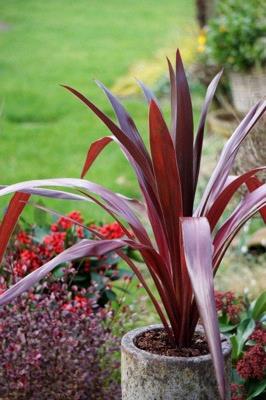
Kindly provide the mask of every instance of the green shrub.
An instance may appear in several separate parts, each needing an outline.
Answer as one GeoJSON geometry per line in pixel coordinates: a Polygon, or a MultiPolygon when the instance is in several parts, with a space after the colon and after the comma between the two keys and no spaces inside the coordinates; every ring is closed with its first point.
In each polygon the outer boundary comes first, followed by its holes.
{"type": "Polygon", "coordinates": [[[218,64],[235,70],[244,71],[248,71],[254,68],[261,68],[266,66],[266,20],[263,0],[250,0],[246,1],[240,0],[220,0],[217,9],[217,14],[215,18],[210,21],[207,33],[207,43],[206,50],[208,57],[218,64]]]}

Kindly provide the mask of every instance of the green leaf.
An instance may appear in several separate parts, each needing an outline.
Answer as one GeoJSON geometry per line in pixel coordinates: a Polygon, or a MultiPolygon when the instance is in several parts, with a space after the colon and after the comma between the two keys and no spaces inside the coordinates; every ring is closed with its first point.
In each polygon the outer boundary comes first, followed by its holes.
{"type": "Polygon", "coordinates": [[[101,276],[100,274],[99,276],[99,274],[95,272],[91,272],[91,279],[98,284],[103,284],[103,280],[101,276]]]}
{"type": "Polygon", "coordinates": [[[116,254],[113,252],[112,252],[105,255],[104,258],[100,259],[99,264],[99,266],[109,265],[111,266],[115,265],[120,261],[120,257],[116,254]]]}
{"type": "Polygon", "coordinates": [[[266,379],[262,380],[264,381],[254,383],[249,385],[250,389],[249,391],[247,400],[250,400],[254,398],[263,393],[266,388],[266,379]]]}
{"type": "Polygon", "coordinates": [[[125,269],[119,268],[117,272],[118,272],[118,277],[121,278],[125,277],[126,276],[130,277],[134,276],[134,273],[132,271],[125,269]]]}
{"type": "Polygon", "coordinates": [[[77,274],[79,275],[75,275],[73,279],[73,282],[77,283],[84,282],[88,280],[88,275],[86,274],[87,275],[77,274]]]}
{"type": "Polygon", "coordinates": [[[117,297],[115,293],[111,290],[106,290],[105,293],[108,299],[108,300],[112,301],[116,300],[116,296],[117,297]]]}
{"type": "Polygon", "coordinates": [[[260,318],[266,311],[266,291],[265,291],[257,298],[254,304],[253,306],[252,304],[252,317],[256,320],[260,319],[260,318]]]}
{"type": "Polygon", "coordinates": [[[237,335],[232,335],[230,338],[231,343],[232,347],[232,359],[233,361],[237,360],[238,356],[238,351],[239,347],[238,340],[236,336],[237,335]]]}
{"type": "Polygon", "coordinates": [[[52,272],[53,276],[58,279],[62,278],[64,275],[66,266],[64,265],[59,265],[59,266],[55,268],[52,272]]]}
{"type": "Polygon", "coordinates": [[[221,332],[224,333],[230,332],[235,329],[238,325],[236,324],[237,325],[233,325],[227,324],[219,323],[219,327],[221,332]]]}
{"type": "Polygon", "coordinates": [[[133,250],[132,248],[128,248],[127,250],[127,254],[132,260],[142,263],[144,263],[144,261],[142,257],[139,252],[140,251],[133,250]]]}
{"type": "Polygon", "coordinates": [[[239,356],[241,353],[244,345],[247,340],[252,333],[255,328],[256,325],[254,320],[249,318],[245,318],[247,319],[242,320],[238,327],[237,332],[238,348],[238,352],[237,356],[239,356]]]}
{"type": "Polygon", "coordinates": [[[130,294],[130,291],[124,288],[117,285],[113,285],[112,287],[120,291],[121,291],[126,294],[130,294]]]}
{"type": "Polygon", "coordinates": [[[245,380],[242,378],[240,376],[235,368],[233,368],[232,371],[232,375],[231,377],[232,383],[235,383],[240,385],[245,383],[245,380]]]}
{"type": "MultiPolygon", "coordinates": [[[[39,227],[43,227],[48,226],[47,217],[47,213],[39,208],[35,207],[34,208],[34,221],[39,227]]],[[[36,204],[43,207],[45,206],[44,202],[41,200],[39,200],[36,204]]]]}
{"type": "Polygon", "coordinates": [[[261,318],[260,317],[260,322],[266,330],[266,312],[264,313],[263,314],[261,318]]]}
{"type": "Polygon", "coordinates": [[[34,228],[34,233],[33,237],[34,241],[38,243],[42,243],[45,236],[47,236],[49,234],[49,230],[47,228],[43,227],[36,226],[38,227],[34,228]]]}

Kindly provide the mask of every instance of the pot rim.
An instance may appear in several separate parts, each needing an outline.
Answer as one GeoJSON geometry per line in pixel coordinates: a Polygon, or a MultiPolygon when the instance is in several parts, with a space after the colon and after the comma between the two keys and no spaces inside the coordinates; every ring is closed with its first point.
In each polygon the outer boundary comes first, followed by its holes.
{"type": "MultiPolygon", "coordinates": [[[[140,349],[136,346],[134,342],[137,336],[138,336],[145,332],[152,330],[158,330],[164,327],[162,324],[153,324],[151,325],[134,329],[125,334],[122,338],[121,344],[121,348],[127,353],[129,353],[133,356],[139,358],[152,361],[159,361],[174,364],[176,363],[181,364],[209,363],[212,362],[211,354],[209,353],[205,355],[189,357],[172,356],[160,355],[149,352],[145,350],[140,349]]],[[[229,339],[224,335],[220,333],[222,346],[222,351],[224,358],[230,357],[231,352],[231,345],[229,339]]],[[[196,331],[200,333],[204,332],[203,327],[198,324],[196,331]]]]}

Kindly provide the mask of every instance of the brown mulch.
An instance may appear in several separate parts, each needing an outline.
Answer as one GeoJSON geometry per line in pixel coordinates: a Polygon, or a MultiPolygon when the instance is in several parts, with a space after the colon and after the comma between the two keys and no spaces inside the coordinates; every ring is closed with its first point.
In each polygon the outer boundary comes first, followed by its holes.
{"type": "Polygon", "coordinates": [[[205,338],[200,335],[196,333],[193,338],[192,343],[189,348],[178,348],[170,341],[168,336],[164,329],[156,329],[144,333],[138,336],[135,341],[135,344],[138,348],[149,352],[155,354],[167,356],[190,357],[194,357],[208,354],[209,352],[208,345],[205,338]]]}

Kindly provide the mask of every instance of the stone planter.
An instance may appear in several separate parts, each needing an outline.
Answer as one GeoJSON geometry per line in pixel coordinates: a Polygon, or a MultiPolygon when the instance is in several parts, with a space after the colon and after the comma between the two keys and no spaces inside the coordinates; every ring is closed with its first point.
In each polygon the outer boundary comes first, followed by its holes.
{"type": "MultiPolygon", "coordinates": [[[[152,325],[147,327],[135,329],[126,334],[122,339],[121,351],[122,357],[122,400],[218,400],[219,398],[215,376],[210,355],[189,358],[164,356],[153,354],[142,350],[136,347],[134,343],[137,336],[149,330],[162,329],[162,325],[152,325]]],[[[222,346],[226,369],[227,389],[227,395],[226,399],[230,400],[231,348],[229,341],[222,335],[222,346]]]]}
{"type": "Polygon", "coordinates": [[[238,122],[235,117],[234,114],[222,109],[218,109],[213,111],[209,113],[208,122],[207,120],[208,132],[211,134],[220,135],[226,138],[229,138],[232,134],[237,126],[238,122]]]}
{"type": "Polygon", "coordinates": [[[264,70],[263,72],[253,73],[241,73],[233,72],[229,74],[230,84],[232,92],[233,104],[236,110],[242,114],[246,114],[252,106],[256,104],[259,100],[265,99],[266,73],[264,70]]]}

